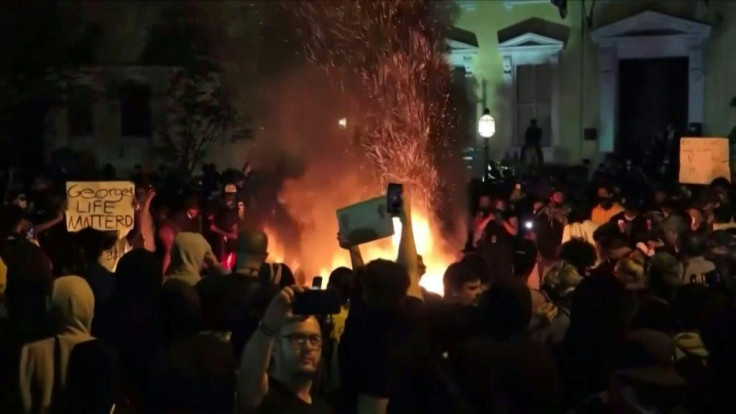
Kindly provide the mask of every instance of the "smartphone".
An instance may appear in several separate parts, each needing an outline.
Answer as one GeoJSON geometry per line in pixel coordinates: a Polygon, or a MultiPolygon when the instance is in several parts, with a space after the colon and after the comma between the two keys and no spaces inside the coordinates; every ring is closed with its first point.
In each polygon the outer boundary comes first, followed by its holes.
{"type": "Polygon", "coordinates": [[[322,290],[307,290],[302,293],[296,293],[291,311],[296,315],[321,315],[338,314],[340,311],[340,298],[338,292],[332,289],[322,290]]]}
{"type": "Polygon", "coordinates": [[[321,276],[315,276],[312,281],[312,284],[311,289],[314,290],[320,290],[322,289],[322,285],[323,279],[321,276]]]}
{"type": "Polygon", "coordinates": [[[401,210],[403,202],[403,185],[396,183],[389,183],[387,190],[387,211],[390,215],[394,216],[398,216],[401,210]]]}

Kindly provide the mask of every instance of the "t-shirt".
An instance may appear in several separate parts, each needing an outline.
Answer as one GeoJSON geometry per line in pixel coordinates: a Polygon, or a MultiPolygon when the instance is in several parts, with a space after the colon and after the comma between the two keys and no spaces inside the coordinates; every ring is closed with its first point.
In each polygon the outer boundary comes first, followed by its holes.
{"type": "Polygon", "coordinates": [[[177,226],[178,231],[183,232],[188,232],[201,233],[202,231],[201,220],[199,216],[190,219],[185,210],[175,215],[173,222],[177,226]]]}
{"type": "Polygon", "coordinates": [[[310,405],[299,398],[290,390],[272,378],[269,378],[269,390],[262,402],[255,412],[259,414],[327,414],[335,412],[331,407],[317,398],[313,397],[310,405]]]}

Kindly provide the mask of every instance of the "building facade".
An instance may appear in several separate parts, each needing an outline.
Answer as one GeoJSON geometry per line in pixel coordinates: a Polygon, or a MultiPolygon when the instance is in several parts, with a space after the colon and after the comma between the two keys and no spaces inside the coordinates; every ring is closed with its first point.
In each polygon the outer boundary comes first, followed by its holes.
{"type": "MultiPolygon", "coordinates": [[[[701,124],[705,136],[727,136],[736,124],[736,70],[736,1],[676,1],[604,0],[568,1],[568,15],[563,19],[549,0],[456,0],[460,14],[447,41],[447,59],[452,68],[456,91],[466,102],[460,125],[467,139],[462,153],[470,168],[480,175],[484,144],[477,135],[477,121],[484,108],[488,108],[496,123],[496,133],[488,142],[492,159],[517,158],[529,120],[536,119],[541,129],[544,159],[558,163],[573,163],[585,159],[597,162],[606,152],[637,151],[639,141],[673,121],[681,130],[694,123],[701,124]],[[669,107],[658,112],[648,110],[661,104],[669,107]],[[672,102],[671,108],[661,102],[672,102]]],[[[168,2],[142,2],[132,8],[128,2],[99,2],[87,12],[106,28],[98,55],[99,67],[89,69],[81,84],[70,90],[69,105],[51,113],[45,148],[48,152],[65,147],[92,152],[100,164],[111,163],[124,171],[151,158],[157,143],[156,125],[164,108],[161,96],[166,87],[171,68],[138,66],[136,62],[146,42],[147,28],[159,21],[168,2]],[[103,89],[103,99],[90,98],[103,89]]],[[[228,156],[233,151],[217,151],[228,156]]],[[[231,21],[232,28],[243,26],[231,21]]]]}
{"type": "MultiPolygon", "coordinates": [[[[493,158],[518,157],[526,128],[534,118],[543,132],[543,151],[546,160],[562,163],[599,160],[605,153],[618,152],[628,156],[641,150],[654,134],[672,123],[683,133],[692,124],[699,124],[705,136],[727,136],[736,124],[736,107],[731,106],[736,94],[736,1],[568,1],[568,13],[564,20],[550,0],[513,0],[483,1],[457,1],[461,14],[455,26],[477,41],[450,48],[450,63],[465,74],[464,80],[476,104],[476,120],[487,107],[496,121],[496,133],[489,143],[493,158]]],[[[475,147],[480,149],[484,144],[476,137],[475,147]]],[[[477,133],[468,126],[469,136],[477,133]]]]}

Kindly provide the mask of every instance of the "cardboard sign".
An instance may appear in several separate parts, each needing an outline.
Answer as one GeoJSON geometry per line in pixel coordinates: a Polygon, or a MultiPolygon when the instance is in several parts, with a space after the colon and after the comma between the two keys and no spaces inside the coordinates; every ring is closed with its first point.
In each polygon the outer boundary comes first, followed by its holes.
{"type": "Polygon", "coordinates": [[[133,182],[66,182],[66,193],[68,204],[68,208],[66,212],[66,221],[67,231],[76,232],[88,227],[103,231],[118,230],[121,237],[127,234],[134,226],[134,211],[133,202],[135,195],[135,186],[133,182]]]}
{"type": "Polygon", "coordinates": [[[386,197],[378,197],[337,210],[337,216],[340,233],[353,245],[357,245],[392,236],[394,232],[392,216],[387,213],[386,197]]]}
{"type": "Polygon", "coordinates": [[[727,138],[698,138],[681,138],[680,143],[680,159],[679,182],[685,184],[709,184],[715,179],[721,177],[731,180],[731,175],[729,161],[729,142],[727,138]]]}

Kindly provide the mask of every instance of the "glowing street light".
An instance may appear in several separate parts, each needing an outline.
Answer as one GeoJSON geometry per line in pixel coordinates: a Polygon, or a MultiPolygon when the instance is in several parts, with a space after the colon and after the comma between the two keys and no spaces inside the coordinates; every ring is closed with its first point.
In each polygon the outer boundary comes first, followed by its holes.
{"type": "Polygon", "coordinates": [[[485,109],[483,113],[478,122],[478,131],[480,136],[485,139],[490,139],[494,135],[496,131],[494,118],[490,114],[489,109],[485,109]]]}
{"type": "Polygon", "coordinates": [[[483,113],[478,122],[478,133],[484,140],[484,156],[483,181],[486,181],[489,167],[489,144],[490,138],[494,135],[496,131],[494,118],[490,115],[490,111],[486,108],[483,113]]]}

